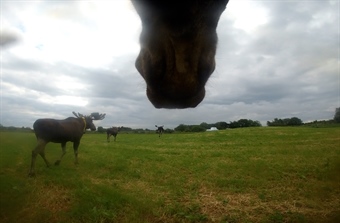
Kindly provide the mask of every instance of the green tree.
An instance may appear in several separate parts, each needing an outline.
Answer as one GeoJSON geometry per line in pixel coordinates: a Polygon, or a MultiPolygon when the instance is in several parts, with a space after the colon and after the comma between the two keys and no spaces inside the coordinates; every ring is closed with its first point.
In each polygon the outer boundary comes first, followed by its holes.
{"type": "Polygon", "coordinates": [[[183,124],[181,124],[175,128],[175,131],[183,132],[187,130],[187,126],[183,124]]]}
{"type": "Polygon", "coordinates": [[[105,130],[102,126],[99,126],[97,129],[98,132],[101,133],[105,133],[106,132],[106,128],[105,130]]]}
{"type": "Polygon", "coordinates": [[[200,125],[201,127],[206,129],[211,128],[208,126],[210,125],[205,122],[202,122],[200,125]]]}
{"type": "Polygon", "coordinates": [[[206,131],[206,128],[203,127],[199,125],[195,125],[191,127],[190,130],[192,132],[202,132],[206,131]]]}
{"type": "Polygon", "coordinates": [[[171,129],[168,128],[163,131],[166,133],[173,133],[174,131],[175,130],[171,129]]]}
{"type": "Polygon", "coordinates": [[[340,123],[340,107],[338,108],[336,108],[334,117],[334,121],[337,123],[340,123]]]}
{"type": "Polygon", "coordinates": [[[228,128],[228,124],[226,122],[222,121],[215,123],[215,127],[220,130],[228,128]]]}
{"type": "Polygon", "coordinates": [[[232,128],[249,127],[260,127],[262,126],[260,122],[259,121],[255,121],[248,119],[250,120],[246,119],[240,119],[240,120],[232,122],[229,125],[229,127],[232,128]]]}
{"type": "Polygon", "coordinates": [[[288,125],[291,126],[298,126],[303,124],[302,120],[296,117],[292,117],[288,122],[288,125]]]}
{"type": "Polygon", "coordinates": [[[296,126],[301,125],[303,124],[302,120],[296,117],[291,117],[293,118],[288,118],[280,119],[276,118],[272,121],[267,121],[267,125],[270,126],[296,126]]]}

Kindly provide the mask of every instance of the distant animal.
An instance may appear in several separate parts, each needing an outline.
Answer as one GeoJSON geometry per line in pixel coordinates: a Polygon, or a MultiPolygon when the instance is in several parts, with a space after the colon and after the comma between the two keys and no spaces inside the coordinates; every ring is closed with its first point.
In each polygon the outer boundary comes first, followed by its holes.
{"type": "Polygon", "coordinates": [[[157,108],[181,108],[196,107],[203,99],[205,95],[205,85],[215,68],[215,57],[217,42],[217,35],[216,30],[220,16],[225,9],[229,0],[185,0],[181,1],[167,0],[131,0],[131,1],[140,17],[142,25],[142,30],[140,36],[140,52],[136,60],[135,65],[138,71],[144,79],[147,85],[146,90],[146,94],[153,105],[157,108]]]}
{"type": "Polygon", "coordinates": [[[108,128],[107,131],[107,142],[111,142],[110,141],[111,134],[114,138],[114,141],[116,141],[116,137],[118,133],[123,127],[123,126],[119,127],[118,128],[116,127],[108,128]]]}
{"type": "Polygon", "coordinates": [[[164,127],[163,129],[164,126],[159,126],[155,125],[156,129],[157,127],[156,133],[160,134],[159,135],[160,138],[162,134],[163,134],[164,130],[164,127]]]}
{"type": "Polygon", "coordinates": [[[77,115],[74,111],[73,113],[77,118],[71,117],[67,118],[63,120],[49,119],[39,119],[34,122],[33,126],[37,140],[37,145],[32,151],[31,167],[30,169],[29,176],[35,176],[35,166],[36,156],[39,154],[44,160],[48,168],[50,165],[45,156],[45,148],[46,144],[50,142],[57,143],[61,143],[62,153],[59,159],[55,163],[55,165],[59,165],[63,156],[66,154],[66,143],[69,141],[73,142],[73,146],[75,158],[75,163],[78,164],[78,148],[82,137],[86,129],[97,130],[92,120],[101,120],[105,118],[105,114],[93,113],[89,116],[85,116],[79,113],[77,115]]]}

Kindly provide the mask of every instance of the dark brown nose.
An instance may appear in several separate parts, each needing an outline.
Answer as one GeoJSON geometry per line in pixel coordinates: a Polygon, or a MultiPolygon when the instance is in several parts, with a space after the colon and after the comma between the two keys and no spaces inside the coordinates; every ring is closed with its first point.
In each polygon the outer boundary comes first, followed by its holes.
{"type": "Polygon", "coordinates": [[[154,91],[149,88],[147,88],[147,94],[148,98],[155,108],[165,108],[172,109],[176,108],[180,109],[189,108],[193,108],[197,106],[204,99],[205,93],[205,89],[203,88],[198,92],[192,95],[191,94],[187,95],[179,93],[173,94],[166,94],[162,92],[160,92],[154,91]]]}
{"type": "Polygon", "coordinates": [[[196,63],[187,63],[186,57],[179,58],[173,55],[175,62],[172,61],[162,60],[155,62],[148,58],[152,58],[151,54],[144,51],[142,51],[136,61],[136,67],[145,80],[147,85],[146,93],[151,103],[157,108],[177,108],[181,109],[186,108],[194,108],[205,98],[205,89],[204,87],[208,79],[214,70],[215,65],[214,57],[204,58],[206,57],[197,57],[196,63]]]}
{"type": "Polygon", "coordinates": [[[96,129],[96,127],[92,124],[90,127],[91,131],[95,131],[96,129]]]}

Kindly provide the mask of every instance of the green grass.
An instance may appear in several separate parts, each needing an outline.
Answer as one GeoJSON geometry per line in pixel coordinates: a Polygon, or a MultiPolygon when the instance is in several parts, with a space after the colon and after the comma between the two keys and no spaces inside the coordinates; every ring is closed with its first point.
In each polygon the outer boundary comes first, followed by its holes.
{"type": "MultiPolygon", "coordinates": [[[[0,132],[0,222],[132,222],[306,222],[340,222],[340,128],[317,128],[303,127],[289,128],[264,127],[239,129],[202,133],[166,134],[160,138],[155,134],[119,134],[116,142],[107,143],[105,134],[84,134],[79,150],[79,164],[75,165],[71,142],[67,144],[67,153],[59,166],[46,167],[41,157],[37,157],[35,178],[28,178],[31,154],[36,142],[34,133],[0,132]]],[[[59,158],[61,151],[60,145],[51,143],[46,146],[46,158],[52,163],[59,158]]]]}

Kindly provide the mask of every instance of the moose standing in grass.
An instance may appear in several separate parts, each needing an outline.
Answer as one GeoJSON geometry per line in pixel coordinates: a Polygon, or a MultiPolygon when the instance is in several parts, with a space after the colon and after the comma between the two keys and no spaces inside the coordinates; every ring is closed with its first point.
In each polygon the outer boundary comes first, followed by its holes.
{"type": "Polygon", "coordinates": [[[33,126],[37,140],[37,146],[32,151],[31,167],[30,169],[29,176],[35,176],[35,165],[36,157],[39,153],[44,160],[48,168],[50,165],[45,156],[45,148],[46,144],[50,142],[57,143],[61,143],[62,151],[61,157],[55,162],[55,165],[59,165],[63,156],[66,154],[66,143],[69,141],[73,142],[73,146],[75,157],[75,163],[78,164],[78,148],[82,137],[86,130],[87,129],[91,129],[91,131],[95,131],[96,129],[95,125],[93,124],[93,120],[101,120],[105,118],[105,114],[93,113],[89,116],[85,116],[79,113],[77,115],[74,111],[73,113],[77,118],[71,117],[67,118],[63,120],[47,119],[40,119],[36,120],[33,126]]]}
{"type": "Polygon", "coordinates": [[[114,141],[116,141],[116,137],[118,133],[123,127],[123,126],[119,127],[115,127],[109,128],[107,130],[107,142],[111,142],[110,141],[111,134],[114,138],[114,141]]]}
{"type": "Polygon", "coordinates": [[[160,134],[159,135],[160,138],[162,134],[163,134],[164,130],[164,127],[163,129],[164,126],[159,126],[155,125],[156,129],[157,127],[156,133],[160,134]]]}

